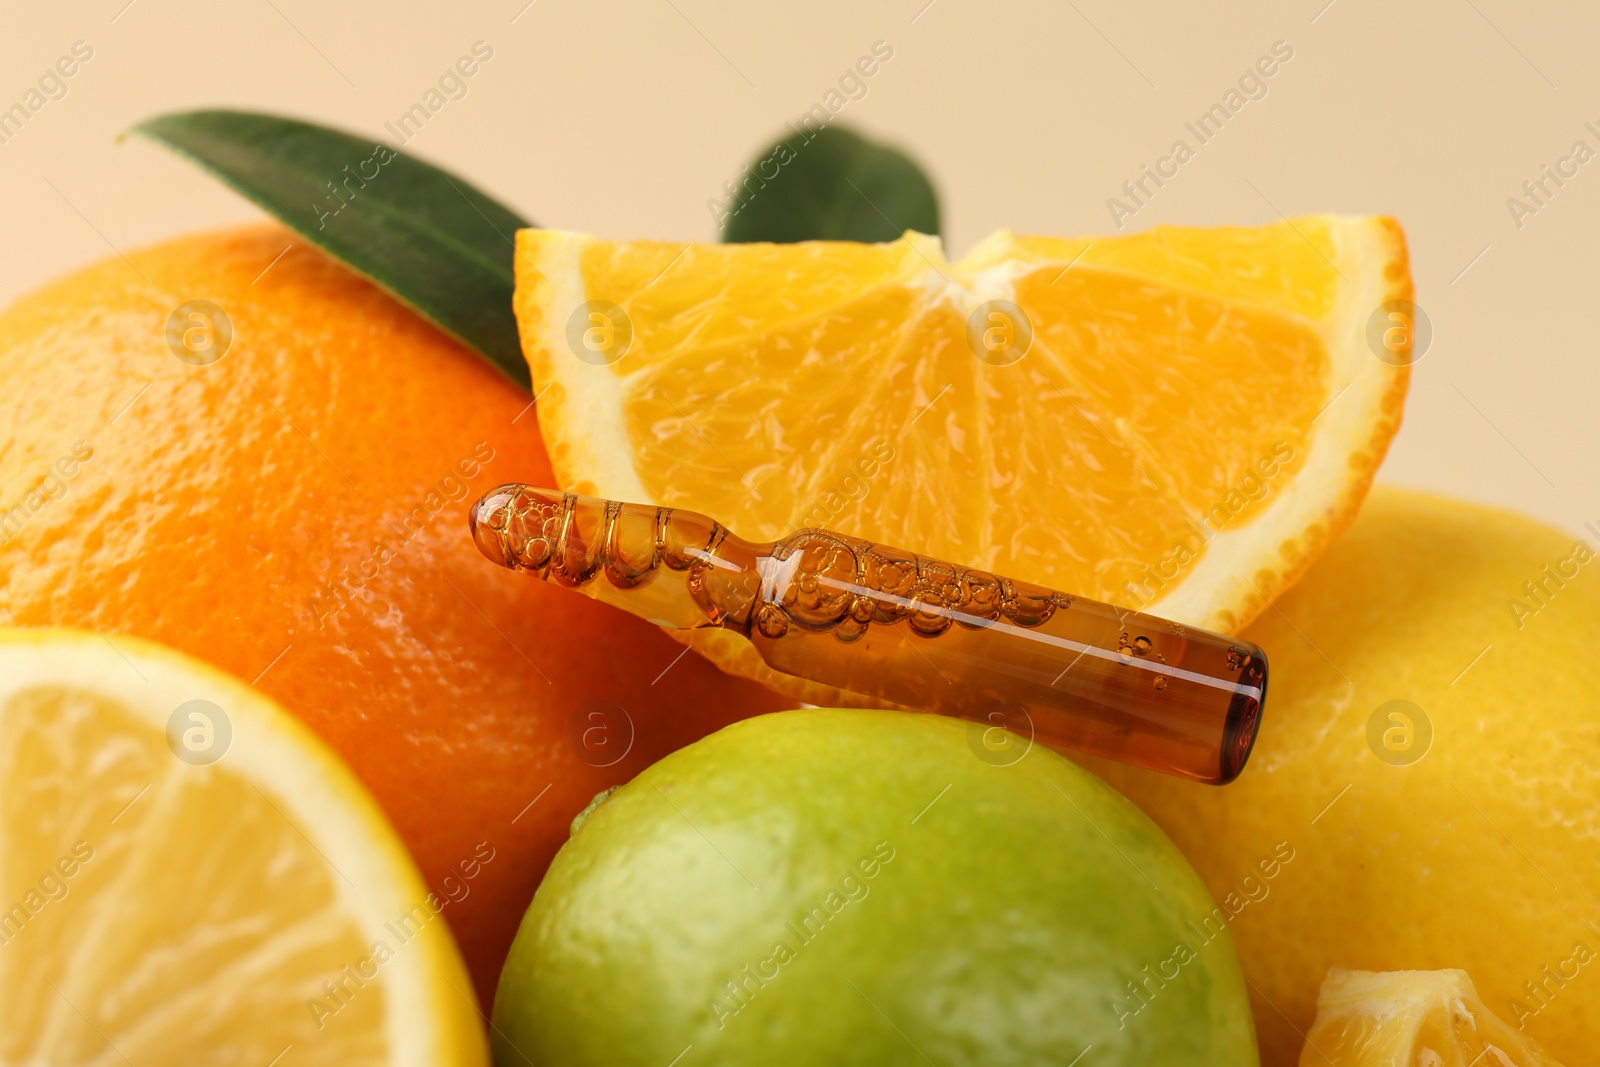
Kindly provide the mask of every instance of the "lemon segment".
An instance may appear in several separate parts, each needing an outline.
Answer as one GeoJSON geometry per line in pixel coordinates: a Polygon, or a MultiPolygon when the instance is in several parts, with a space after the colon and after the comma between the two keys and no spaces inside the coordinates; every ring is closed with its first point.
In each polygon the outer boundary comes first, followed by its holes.
{"type": "Polygon", "coordinates": [[[453,940],[397,836],[351,773],[311,733],[263,696],[208,666],[147,642],[64,630],[0,630],[0,908],[0,1064],[231,1063],[478,1065],[488,1060],[468,981],[453,940]]]}
{"type": "Polygon", "coordinates": [[[1300,1067],[1463,1067],[1482,1064],[1492,1067],[1561,1067],[1557,1061],[1542,1052],[1531,1038],[1507,1024],[1484,1005],[1468,974],[1461,970],[1371,972],[1332,968],[1325,978],[1317,1001],[1318,1014],[1299,1059],[1300,1067]]]}

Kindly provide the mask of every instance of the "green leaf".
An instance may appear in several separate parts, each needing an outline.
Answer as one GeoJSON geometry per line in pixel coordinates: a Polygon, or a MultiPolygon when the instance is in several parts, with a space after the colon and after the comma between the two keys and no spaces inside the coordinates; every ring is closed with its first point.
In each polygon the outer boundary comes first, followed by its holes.
{"type": "Polygon", "coordinates": [[[792,136],[779,140],[748,166],[722,201],[727,212],[722,239],[727,242],[790,242],[819,239],[877,242],[896,240],[908,229],[932,235],[939,235],[939,203],[930,181],[910,158],[898,150],[869,141],[850,131],[836,127],[797,131],[791,126],[792,136]]]}
{"type": "Polygon", "coordinates": [[[463,180],[373,140],[287,118],[240,111],[204,110],[158,116],[131,129],[200,165],[312,243],[364,275],[481,354],[525,389],[531,381],[520,348],[512,304],[515,229],[533,225],[463,180]]]}

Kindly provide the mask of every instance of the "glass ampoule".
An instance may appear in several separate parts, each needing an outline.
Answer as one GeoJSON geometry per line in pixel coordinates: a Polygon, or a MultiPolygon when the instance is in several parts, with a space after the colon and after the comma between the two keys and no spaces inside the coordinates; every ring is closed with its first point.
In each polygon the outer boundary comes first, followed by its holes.
{"type": "Polygon", "coordinates": [[[568,587],[667,628],[732,630],[749,640],[765,662],[780,672],[900,705],[1013,728],[1054,747],[1077,750],[1203,782],[1225,785],[1241,771],[1257,734],[1268,669],[1263,651],[1249,642],[821,529],[805,529],[770,544],[745,541],[708,517],[686,510],[616,502],[519,485],[505,485],[485,495],[470,512],[474,539],[489,560],[568,587]]]}

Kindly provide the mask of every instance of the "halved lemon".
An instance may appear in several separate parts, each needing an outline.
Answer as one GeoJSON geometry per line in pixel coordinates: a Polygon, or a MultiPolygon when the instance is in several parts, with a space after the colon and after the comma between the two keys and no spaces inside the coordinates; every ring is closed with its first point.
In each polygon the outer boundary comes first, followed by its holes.
{"type": "Polygon", "coordinates": [[[1300,1067],[1561,1067],[1524,1033],[1505,1022],[1483,1004],[1468,974],[1459,970],[1371,972],[1330,969],[1318,996],[1318,1013],[1299,1059],[1300,1067]]]}
{"type": "Polygon", "coordinates": [[[302,725],[256,691],[203,664],[150,643],[74,631],[8,629],[0,638],[0,1064],[22,1064],[463,1065],[487,1064],[486,1044],[466,972],[437,905],[381,812],[346,767],[302,725]]]}
{"type": "MultiPolygon", "coordinates": [[[[1352,518],[1399,422],[1415,329],[1405,239],[1392,219],[1316,216],[1256,228],[1160,229],[1128,237],[1075,239],[993,234],[957,263],[946,261],[939,240],[910,232],[897,242],[714,245],[611,241],[569,231],[525,230],[518,233],[516,311],[550,456],[563,489],[706,512],[746,538],[773,539],[815,525],[1222,631],[1237,631],[1290,583],[1352,518]]],[[[850,702],[847,695],[772,672],[743,640],[711,630],[688,637],[720,665],[816,703],[850,702]]]]}

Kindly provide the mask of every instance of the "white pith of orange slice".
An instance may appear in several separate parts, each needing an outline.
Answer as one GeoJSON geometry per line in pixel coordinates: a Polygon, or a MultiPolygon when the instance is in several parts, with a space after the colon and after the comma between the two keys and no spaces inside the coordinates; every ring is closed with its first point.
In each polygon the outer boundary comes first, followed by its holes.
{"type": "MultiPolygon", "coordinates": [[[[909,232],[898,242],[719,245],[611,241],[568,231],[522,230],[517,239],[515,310],[536,390],[541,427],[562,489],[704,512],[747,539],[768,540],[814,525],[1224,632],[1236,632],[1288,586],[1353,517],[1398,425],[1409,373],[1409,333],[1385,354],[1368,343],[1369,320],[1412,292],[1404,237],[1392,219],[1313,216],[1255,228],[1160,228],[1128,237],[1067,239],[995,233],[952,264],[937,239],[909,232]],[[1032,347],[981,351],[998,300],[1019,306],[1032,328],[1032,347]]],[[[734,634],[697,631],[682,637],[723,666],[815,703],[857,702],[835,690],[774,673],[734,634]]]]}
{"type": "Polygon", "coordinates": [[[0,980],[0,1064],[342,1064],[478,1067],[489,1059],[469,980],[450,933],[392,828],[349,770],[301,724],[258,692],[204,664],[148,642],[76,631],[0,629],[0,980]]]}

